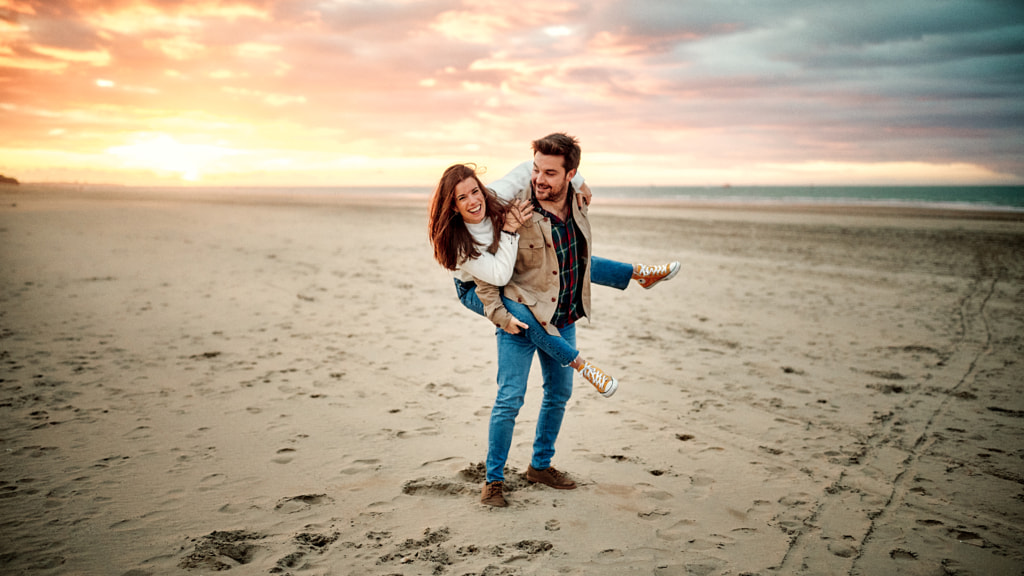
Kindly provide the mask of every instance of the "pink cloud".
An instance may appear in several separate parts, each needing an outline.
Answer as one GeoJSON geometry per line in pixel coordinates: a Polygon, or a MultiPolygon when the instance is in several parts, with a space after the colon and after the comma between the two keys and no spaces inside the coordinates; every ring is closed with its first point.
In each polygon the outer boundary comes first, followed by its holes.
{"type": "Polygon", "coordinates": [[[300,175],[302,161],[322,175],[330,157],[365,157],[403,166],[494,158],[503,163],[523,157],[530,139],[561,129],[585,136],[586,151],[604,158],[670,157],[679,179],[700,168],[800,162],[967,162],[1024,178],[1019,97],[1021,53],[1000,23],[1008,19],[994,4],[974,4],[971,13],[948,14],[918,0],[872,4],[872,16],[795,6],[767,9],[713,2],[671,3],[642,0],[487,2],[432,1],[418,2],[218,1],[56,0],[44,2],[0,1],[0,118],[6,138],[0,152],[45,150],[97,156],[142,134],[158,133],[188,145],[217,146],[250,152],[221,159],[248,170],[240,158],[289,158],[300,175]],[[881,23],[887,16],[921,15],[912,33],[881,23]]]}

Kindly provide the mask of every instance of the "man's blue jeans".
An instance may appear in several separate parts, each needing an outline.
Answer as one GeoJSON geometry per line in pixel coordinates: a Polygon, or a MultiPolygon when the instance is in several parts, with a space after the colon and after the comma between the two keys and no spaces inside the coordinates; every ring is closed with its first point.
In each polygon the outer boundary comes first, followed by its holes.
{"type": "MultiPolygon", "coordinates": [[[[503,298],[504,305],[516,318],[528,324],[529,328],[517,335],[511,335],[500,328],[496,330],[498,350],[497,398],[492,408],[489,430],[486,482],[504,480],[503,472],[510,448],[516,419],[523,404],[534,353],[538,355],[543,377],[543,400],[536,428],[531,466],[539,471],[549,467],[567,403],[572,393],[573,369],[567,366],[577,357],[575,324],[562,328],[560,338],[548,334],[525,305],[503,298]]],[[[591,257],[591,283],[623,290],[628,287],[633,271],[633,265],[597,257],[591,257]]],[[[484,315],[483,305],[476,294],[475,284],[462,282],[456,279],[455,283],[460,301],[466,307],[477,314],[484,315]]]]}
{"type": "Polygon", "coordinates": [[[633,268],[632,264],[624,263],[602,258],[595,256],[591,256],[591,283],[615,288],[620,290],[624,290],[628,287],[629,283],[632,278],[633,268]]]}
{"type": "MultiPolygon", "coordinates": [[[[543,399],[536,427],[531,466],[539,471],[548,468],[555,451],[555,445],[568,401],[572,395],[573,370],[542,351],[523,334],[512,335],[498,328],[497,333],[498,361],[498,393],[491,412],[486,467],[486,479],[488,483],[504,479],[503,471],[511,445],[516,418],[523,404],[534,353],[537,353],[543,377],[543,399]]],[[[560,329],[562,339],[575,349],[576,343],[575,324],[560,329]]]]}

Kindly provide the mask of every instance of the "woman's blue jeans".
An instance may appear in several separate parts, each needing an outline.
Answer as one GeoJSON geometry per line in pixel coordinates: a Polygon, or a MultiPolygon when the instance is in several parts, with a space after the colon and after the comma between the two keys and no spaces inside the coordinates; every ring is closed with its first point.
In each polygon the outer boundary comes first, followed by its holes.
{"type": "MultiPolygon", "coordinates": [[[[503,302],[507,310],[519,320],[527,324],[528,328],[524,332],[528,339],[540,350],[557,360],[564,366],[568,366],[579,354],[574,343],[570,345],[563,338],[550,335],[539,323],[526,305],[503,297],[503,302]]],[[[633,265],[597,257],[591,257],[591,283],[624,290],[632,279],[633,265]]],[[[460,302],[467,308],[480,315],[485,315],[483,305],[476,294],[475,284],[462,282],[456,279],[455,282],[460,302]]]]}

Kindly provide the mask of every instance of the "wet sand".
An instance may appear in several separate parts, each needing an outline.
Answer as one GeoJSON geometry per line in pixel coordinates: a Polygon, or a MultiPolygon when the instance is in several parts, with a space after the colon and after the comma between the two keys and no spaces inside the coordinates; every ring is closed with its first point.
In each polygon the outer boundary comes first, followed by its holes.
{"type": "Polygon", "coordinates": [[[493,328],[458,305],[449,275],[430,259],[423,206],[406,200],[386,201],[132,193],[128,190],[70,192],[24,186],[0,191],[0,567],[4,574],[202,575],[227,568],[238,574],[665,575],[900,574],[1019,575],[1024,563],[1024,221],[1004,214],[678,206],[631,207],[596,201],[592,217],[598,255],[630,261],[684,263],[679,277],[651,290],[594,288],[592,321],[577,330],[581,350],[620,380],[619,393],[606,400],[577,378],[554,463],[581,484],[576,491],[557,491],[523,481],[540,399],[540,374],[535,369],[510,456],[509,509],[491,509],[478,503],[496,366],[493,328]]]}

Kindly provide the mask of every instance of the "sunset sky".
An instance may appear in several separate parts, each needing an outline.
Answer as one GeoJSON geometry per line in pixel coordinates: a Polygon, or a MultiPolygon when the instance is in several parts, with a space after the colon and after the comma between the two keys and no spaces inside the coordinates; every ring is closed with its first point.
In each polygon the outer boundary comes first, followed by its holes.
{"type": "Polygon", "coordinates": [[[582,171],[594,185],[725,185],[1024,184],[1024,2],[1012,0],[700,1],[674,0],[390,0],[0,0],[0,173],[28,182],[57,181],[130,184],[275,185],[391,185],[432,187],[446,165],[473,161],[488,168],[485,181],[530,158],[529,141],[556,130],[575,134],[584,148],[582,171]]]}

